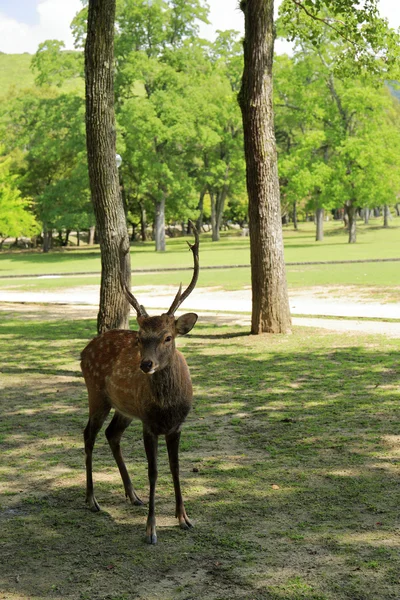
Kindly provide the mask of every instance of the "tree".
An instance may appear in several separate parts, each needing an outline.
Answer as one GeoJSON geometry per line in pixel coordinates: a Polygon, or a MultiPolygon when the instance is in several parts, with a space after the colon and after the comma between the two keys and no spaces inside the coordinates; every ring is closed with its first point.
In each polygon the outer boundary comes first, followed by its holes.
{"type": "Polygon", "coordinates": [[[11,173],[11,157],[2,157],[0,160],[0,249],[7,237],[31,236],[39,232],[39,228],[35,218],[31,211],[31,204],[30,200],[22,197],[20,192],[16,185],[16,181],[17,177],[11,173]]]}
{"type": "Polygon", "coordinates": [[[252,297],[252,321],[251,330],[254,335],[264,332],[275,333],[286,333],[290,331],[291,325],[284,260],[280,202],[272,102],[272,75],[274,39],[273,0],[242,0],[241,7],[245,16],[244,68],[239,100],[243,121],[247,188],[249,199],[249,224],[251,259],[252,297]]]}
{"type": "Polygon", "coordinates": [[[53,89],[26,91],[20,98],[13,99],[8,108],[4,139],[9,152],[13,151],[13,171],[18,177],[18,185],[23,195],[34,200],[34,212],[44,231],[44,251],[48,251],[52,230],[84,230],[94,224],[93,210],[90,202],[87,170],[84,125],[84,102],[81,96],[73,94],[61,94],[53,89]]]}
{"type": "MultiPolygon", "coordinates": [[[[99,333],[113,328],[127,328],[129,323],[129,305],[124,295],[120,281],[120,267],[119,252],[121,244],[129,248],[125,215],[121,199],[116,161],[116,128],[114,110],[114,36],[115,0],[89,0],[88,24],[85,51],[86,103],[86,127],[88,162],[90,186],[100,244],[102,269],[100,295],[100,304],[97,326],[99,333]]],[[[130,286],[130,270],[128,261],[124,274],[126,286],[130,286]]]]}

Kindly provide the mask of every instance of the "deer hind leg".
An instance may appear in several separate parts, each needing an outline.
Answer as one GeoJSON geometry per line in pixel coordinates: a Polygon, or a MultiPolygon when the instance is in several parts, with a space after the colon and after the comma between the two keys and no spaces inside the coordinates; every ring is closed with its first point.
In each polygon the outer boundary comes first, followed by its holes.
{"type": "Polygon", "coordinates": [[[144,427],[143,430],[143,438],[148,464],[148,474],[150,486],[149,509],[146,527],[146,542],[150,544],[157,544],[155,511],[155,492],[158,472],[157,471],[157,459],[158,437],[144,427]]]}
{"type": "Polygon", "coordinates": [[[120,441],[124,431],[128,427],[132,420],[132,419],[125,417],[116,411],[105,433],[114,457],[118,466],[124,486],[126,497],[130,499],[131,503],[135,505],[143,505],[143,503],[136,493],[132,485],[120,448],[120,441]]]}
{"type": "Polygon", "coordinates": [[[176,516],[179,520],[179,524],[182,529],[188,529],[193,527],[193,526],[185,510],[180,484],[179,469],[179,453],[180,431],[165,435],[169,459],[170,468],[173,480],[176,500],[176,516]]]}
{"type": "Polygon", "coordinates": [[[104,403],[95,411],[90,410],[89,420],[84,431],[84,438],[86,458],[86,501],[91,511],[96,512],[100,510],[100,507],[94,495],[92,471],[92,459],[93,449],[97,435],[110,411],[110,406],[104,403]]]}

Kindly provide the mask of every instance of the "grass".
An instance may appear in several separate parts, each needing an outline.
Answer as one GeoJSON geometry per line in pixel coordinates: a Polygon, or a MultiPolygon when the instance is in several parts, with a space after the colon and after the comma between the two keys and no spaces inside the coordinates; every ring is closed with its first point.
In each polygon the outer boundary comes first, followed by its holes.
{"type": "MultiPolygon", "coordinates": [[[[0,99],[10,95],[14,96],[24,90],[35,87],[35,81],[36,73],[32,72],[31,65],[32,55],[28,53],[18,54],[10,54],[0,53],[0,99]]],[[[83,93],[84,89],[84,84],[82,80],[75,78],[65,81],[61,87],[61,92],[74,92],[83,93]]]]}
{"type": "MultiPolygon", "coordinates": [[[[315,232],[313,223],[301,223],[298,233],[289,228],[284,228],[285,258],[287,263],[316,261],[374,259],[381,258],[400,258],[400,218],[395,218],[391,228],[385,230],[380,227],[359,224],[358,243],[350,246],[347,242],[347,235],[341,223],[335,222],[326,223],[326,234],[323,242],[318,243],[314,242],[315,232]]],[[[80,248],[54,251],[48,254],[40,252],[24,251],[0,252],[0,275],[23,275],[89,272],[100,272],[100,252],[98,247],[89,249],[82,245],[80,248]]],[[[191,266],[191,257],[183,238],[167,239],[167,251],[163,253],[154,253],[154,242],[135,243],[132,248],[132,266],[133,270],[144,269],[167,268],[191,266]]],[[[202,236],[200,250],[201,264],[204,266],[250,264],[249,239],[224,231],[221,241],[217,243],[211,241],[208,234],[202,236]]]]}
{"type": "MultiPolygon", "coordinates": [[[[188,600],[192,598],[272,600],[383,600],[400,597],[398,517],[399,402],[398,340],[349,333],[344,335],[296,327],[293,336],[249,336],[243,328],[199,326],[180,342],[190,366],[195,390],[195,404],[182,435],[181,470],[188,512],[197,525],[192,533],[178,530],[173,515],[173,491],[167,465],[165,444],[161,443],[157,505],[160,544],[152,549],[143,543],[146,510],[125,504],[119,475],[103,435],[99,437],[95,452],[95,487],[104,512],[94,515],[84,507],[84,460],[81,434],[87,420],[86,395],[78,364],[79,352],[96,330],[94,320],[46,320],[9,311],[0,314],[1,411],[0,438],[2,443],[0,545],[3,562],[0,590],[8,600],[91,599],[188,600]]],[[[148,485],[139,424],[133,423],[123,438],[127,462],[139,492],[146,496],[148,485]]]]}
{"type": "MultiPolygon", "coordinates": [[[[99,275],[67,277],[70,273],[100,273],[100,254],[98,248],[88,249],[83,247],[71,250],[59,250],[45,255],[40,252],[0,252],[0,276],[20,275],[21,279],[0,279],[0,289],[16,289],[33,291],[63,289],[85,285],[98,285],[99,275]],[[22,279],[30,275],[56,273],[66,275],[56,279],[22,279]]],[[[314,225],[310,223],[301,224],[299,233],[288,228],[284,231],[286,259],[287,263],[296,262],[338,260],[362,260],[400,257],[399,229],[396,224],[388,230],[372,226],[359,225],[359,242],[355,245],[348,245],[346,235],[341,224],[334,222],[327,223],[325,240],[319,244],[314,243],[314,225]]],[[[288,286],[293,289],[320,286],[356,286],[370,289],[371,295],[375,295],[379,287],[398,288],[398,263],[394,262],[362,263],[331,265],[287,265],[288,286]]],[[[185,267],[191,269],[192,259],[182,238],[168,240],[166,253],[155,253],[152,242],[134,244],[132,251],[132,265],[134,270],[141,269],[185,267]]],[[[242,265],[249,264],[249,239],[225,234],[219,243],[212,243],[208,235],[202,236],[200,252],[201,266],[242,265]]],[[[212,270],[201,269],[198,285],[205,287],[220,286],[228,290],[238,290],[250,285],[250,267],[212,270]]],[[[189,274],[178,271],[171,271],[162,273],[133,273],[133,286],[176,285],[185,280],[189,274]]],[[[393,300],[398,297],[398,291],[388,291],[393,300]]]]}

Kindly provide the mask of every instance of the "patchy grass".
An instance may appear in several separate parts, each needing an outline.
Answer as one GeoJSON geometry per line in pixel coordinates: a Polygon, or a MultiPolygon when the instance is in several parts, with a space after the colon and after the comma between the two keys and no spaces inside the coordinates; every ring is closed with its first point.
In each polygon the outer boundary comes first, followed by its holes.
{"type": "MultiPolygon", "coordinates": [[[[197,527],[190,533],[176,527],[172,483],[168,471],[165,444],[161,443],[157,504],[159,543],[155,548],[144,545],[145,509],[126,504],[118,472],[103,434],[96,444],[94,463],[96,495],[104,511],[95,515],[85,508],[82,432],[87,420],[86,395],[78,364],[79,352],[94,333],[95,321],[42,321],[12,312],[0,315],[0,389],[2,460],[0,474],[0,552],[2,557],[0,596],[12,600],[118,600],[139,599],[188,600],[192,598],[271,600],[384,600],[400,597],[400,566],[398,517],[399,407],[398,341],[378,336],[342,335],[316,330],[296,329],[292,336],[248,336],[243,327],[196,327],[192,335],[179,341],[190,364],[195,390],[195,406],[183,429],[181,458],[182,481],[188,512],[197,527]]],[[[127,462],[139,494],[146,496],[148,487],[140,424],[134,422],[123,437],[127,462]]]]}

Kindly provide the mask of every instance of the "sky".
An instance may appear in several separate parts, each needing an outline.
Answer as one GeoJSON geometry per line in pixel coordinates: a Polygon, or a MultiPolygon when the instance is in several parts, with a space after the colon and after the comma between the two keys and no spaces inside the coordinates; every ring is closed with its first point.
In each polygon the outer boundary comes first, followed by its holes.
{"type": "MultiPolygon", "coordinates": [[[[73,49],[73,40],[69,26],[75,14],[81,7],[81,0],[0,0],[0,51],[7,53],[19,53],[28,52],[32,54],[37,51],[38,44],[48,39],[54,39],[63,40],[68,49],[73,49]]],[[[239,0],[208,0],[210,8],[210,20],[212,25],[201,27],[201,35],[210,39],[214,38],[216,29],[233,29],[243,32],[243,17],[241,12],[238,8],[239,0]]],[[[380,13],[389,20],[389,24],[395,28],[400,27],[400,0],[380,0],[380,13]]],[[[288,49],[288,45],[279,39],[276,44],[276,52],[283,52],[288,49]]],[[[275,0],[276,7],[280,4],[281,0],[275,0]]]]}

